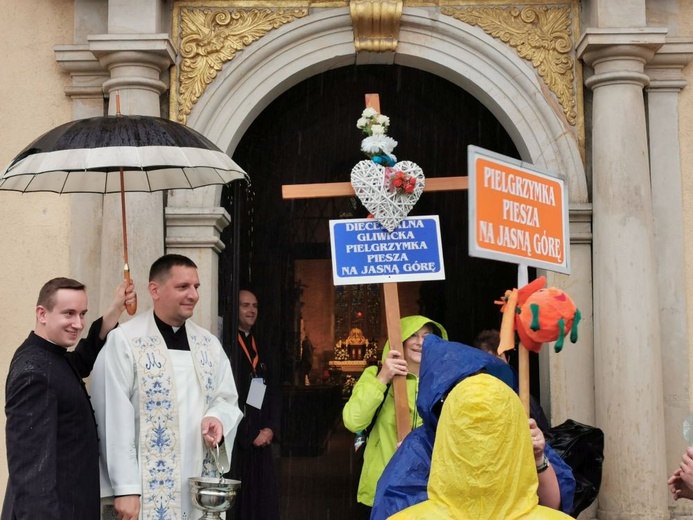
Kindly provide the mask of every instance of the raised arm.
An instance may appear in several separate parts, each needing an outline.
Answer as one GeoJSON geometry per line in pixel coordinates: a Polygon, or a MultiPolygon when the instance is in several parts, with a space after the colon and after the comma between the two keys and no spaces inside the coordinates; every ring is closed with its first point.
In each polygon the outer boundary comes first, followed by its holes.
{"type": "Polygon", "coordinates": [[[543,433],[538,427],[534,419],[529,419],[529,426],[533,444],[533,451],[538,474],[539,485],[537,491],[540,504],[560,511],[561,503],[560,490],[556,474],[545,453],[545,441],[543,433]]]}
{"type": "Polygon", "coordinates": [[[112,301],[103,317],[96,320],[91,326],[86,338],[81,339],[73,351],[68,353],[72,364],[77,370],[81,377],[87,377],[91,372],[98,355],[105,343],[106,336],[112,329],[116,327],[118,320],[125,308],[125,304],[135,298],[134,284],[130,283],[127,287],[124,279],[116,288],[114,292],[114,296],[112,301]]]}
{"type": "Polygon", "coordinates": [[[107,335],[117,324],[120,317],[129,303],[133,302],[136,298],[136,293],[134,289],[134,283],[130,280],[130,284],[124,278],[115,289],[113,298],[108,308],[104,314],[99,336],[100,340],[105,340],[107,335]]]}
{"type": "Polygon", "coordinates": [[[377,376],[375,367],[368,367],[364,371],[352,389],[352,394],[348,401],[344,406],[342,414],[345,427],[353,433],[366,429],[371,423],[376,411],[385,397],[384,392],[388,385],[382,382],[377,376]]]}

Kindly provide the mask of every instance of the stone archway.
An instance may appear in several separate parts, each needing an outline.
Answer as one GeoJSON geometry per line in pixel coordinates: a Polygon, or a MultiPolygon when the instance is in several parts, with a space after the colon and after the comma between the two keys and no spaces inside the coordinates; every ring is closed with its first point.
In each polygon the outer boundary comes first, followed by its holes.
{"type": "MultiPolygon", "coordinates": [[[[397,53],[357,54],[354,49],[351,19],[347,7],[318,10],[268,33],[258,41],[247,47],[226,64],[196,102],[187,118],[187,124],[205,135],[232,156],[242,136],[257,115],[281,93],[312,75],[337,67],[358,64],[398,64],[427,71],[442,77],[471,93],[496,116],[511,137],[523,160],[563,174],[567,180],[571,207],[571,221],[577,224],[573,233],[572,265],[580,265],[571,277],[572,292],[585,316],[591,316],[591,241],[587,183],[575,129],[568,124],[530,63],[519,58],[514,50],[489,36],[479,29],[443,15],[435,8],[404,8],[397,53]]],[[[569,394],[572,387],[593,388],[591,331],[583,327],[582,335],[587,346],[579,355],[568,352],[558,361],[542,353],[545,373],[559,376],[544,380],[542,384],[550,385],[552,401],[541,404],[552,409],[555,418],[579,417],[589,421],[594,415],[593,396],[569,394]],[[567,372],[565,366],[580,366],[567,372]],[[573,385],[571,381],[584,381],[582,385],[573,385]]],[[[183,209],[198,208],[202,214],[220,206],[221,188],[211,187],[194,193],[182,192],[169,199],[167,213],[176,215],[183,209]]],[[[567,282],[549,276],[549,282],[556,285],[567,282]]]]}
{"type": "Polygon", "coordinates": [[[477,29],[427,8],[408,8],[404,10],[399,43],[396,54],[375,54],[365,58],[354,52],[351,20],[347,9],[328,9],[295,21],[269,33],[228,62],[197,102],[187,120],[187,124],[206,135],[231,155],[244,132],[252,121],[277,95],[313,74],[344,65],[368,63],[395,63],[431,72],[453,82],[474,95],[500,120],[518,148],[523,160],[564,174],[568,181],[571,202],[582,203],[588,200],[584,170],[574,132],[547,98],[547,93],[535,71],[511,49],[477,29]]]}

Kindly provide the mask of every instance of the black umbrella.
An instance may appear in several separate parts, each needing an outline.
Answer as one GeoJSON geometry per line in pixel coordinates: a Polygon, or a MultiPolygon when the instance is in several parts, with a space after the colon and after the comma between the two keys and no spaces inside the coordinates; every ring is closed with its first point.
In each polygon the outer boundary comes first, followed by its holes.
{"type": "MultiPolygon", "coordinates": [[[[59,126],[45,133],[17,155],[3,171],[0,177],[0,190],[27,192],[84,193],[121,193],[125,277],[129,280],[129,274],[125,201],[124,192],[148,192],[173,189],[188,189],[217,184],[225,184],[238,179],[249,180],[247,174],[226,154],[204,136],[177,122],[157,117],[115,115],[76,120],[59,126]]],[[[127,309],[130,314],[134,314],[136,307],[127,309]]]]}

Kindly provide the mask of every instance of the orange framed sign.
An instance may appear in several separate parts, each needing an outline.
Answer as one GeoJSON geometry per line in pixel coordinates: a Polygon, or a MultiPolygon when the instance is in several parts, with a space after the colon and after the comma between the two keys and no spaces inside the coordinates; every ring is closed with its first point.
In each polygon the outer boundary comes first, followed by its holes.
{"type": "Polygon", "coordinates": [[[544,171],[521,161],[474,146],[468,147],[469,204],[469,255],[530,266],[566,274],[570,274],[569,255],[569,231],[568,200],[564,180],[555,174],[544,171]]]}

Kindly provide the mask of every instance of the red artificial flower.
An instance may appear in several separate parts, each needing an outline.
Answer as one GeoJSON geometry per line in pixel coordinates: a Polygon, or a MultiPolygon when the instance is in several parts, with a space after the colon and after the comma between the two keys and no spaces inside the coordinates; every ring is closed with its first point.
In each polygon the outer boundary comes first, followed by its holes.
{"type": "Polygon", "coordinates": [[[409,194],[413,193],[414,189],[414,185],[408,183],[404,189],[405,193],[409,194]]]}
{"type": "Polygon", "coordinates": [[[398,188],[402,187],[403,183],[402,179],[400,178],[395,178],[392,183],[396,188],[398,188]]]}

